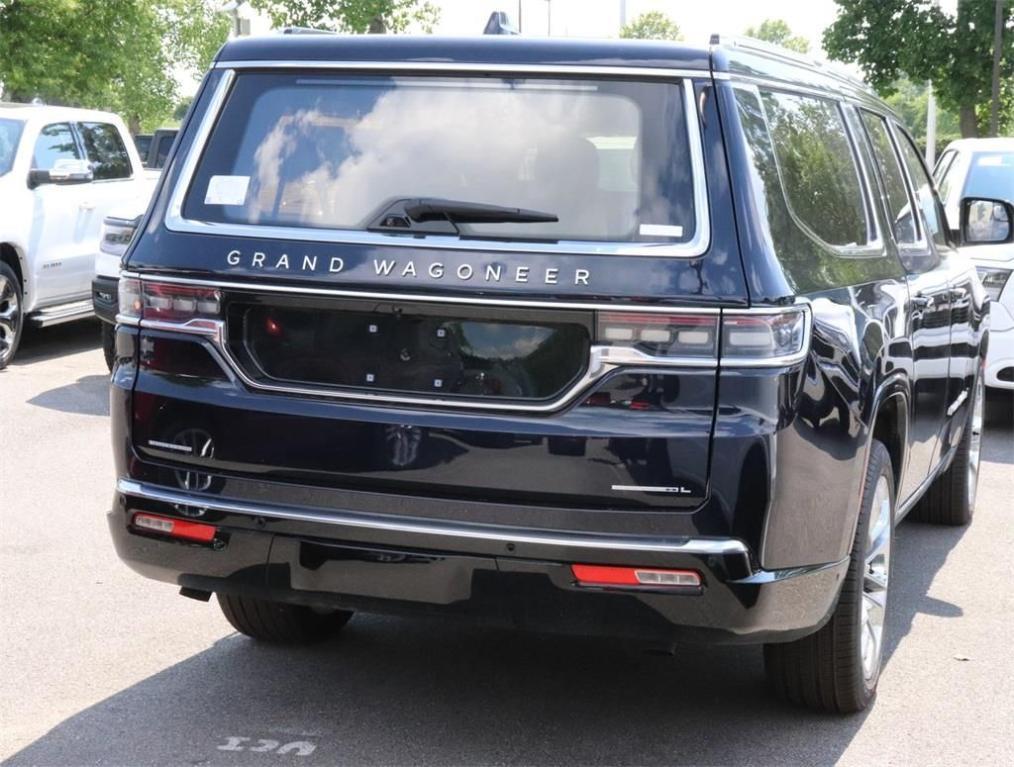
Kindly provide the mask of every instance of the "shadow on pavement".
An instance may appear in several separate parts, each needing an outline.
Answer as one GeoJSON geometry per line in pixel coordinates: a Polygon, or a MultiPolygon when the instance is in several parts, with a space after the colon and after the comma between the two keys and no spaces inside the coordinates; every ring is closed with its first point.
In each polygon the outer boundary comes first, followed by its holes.
{"type": "MultiPolygon", "coordinates": [[[[283,757],[300,765],[347,763],[362,764],[831,764],[840,758],[866,718],[823,716],[782,705],[767,695],[758,648],[684,647],[672,657],[613,640],[534,635],[421,619],[357,616],[341,636],[320,646],[293,650],[264,646],[232,634],[207,649],[73,716],[11,758],[6,764],[78,765],[108,763],[241,764],[282,759],[248,750],[303,740],[316,748],[310,755],[283,757]]],[[[958,618],[961,608],[928,596],[929,585],[965,530],[904,523],[898,531],[885,673],[890,674],[890,657],[919,612],[958,618]]]]}
{"type": "Polygon", "coordinates": [[[100,322],[97,318],[70,322],[47,328],[27,327],[15,359],[10,363],[10,367],[24,366],[32,363],[89,350],[99,347],[101,342],[100,322]]]}
{"type": "Polygon", "coordinates": [[[62,412],[100,416],[109,416],[109,377],[105,375],[92,375],[79,378],[77,382],[43,392],[28,400],[29,404],[62,412]]]}

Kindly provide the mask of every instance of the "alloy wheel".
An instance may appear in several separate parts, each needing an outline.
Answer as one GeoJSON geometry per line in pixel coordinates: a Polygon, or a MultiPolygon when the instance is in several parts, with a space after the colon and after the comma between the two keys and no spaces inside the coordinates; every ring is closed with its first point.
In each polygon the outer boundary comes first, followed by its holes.
{"type": "Polygon", "coordinates": [[[981,441],[984,417],[984,383],[980,373],[975,386],[972,407],[972,413],[969,427],[971,431],[969,444],[967,490],[968,496],[968,507],[970,511],[974,508],[977,490],[981,448],[981,441]]]}
{"type": "Polygon", "coordinates": [[[890,570],[890,563],[892,539],[892,505],[888,479],[882,475],[877,483],[870,513],[871,517],[868,528],[861,614],[861,637],[860,642],[864,677],[871,686],[878,676],[882,657],[883,637],[890,570]]]}
{"type": "Polygon", "coordinates": [[[20,299],[16,285],[6,275],[0,274],[0,364],[5,364],[13,352],[21,325],[20,299]]]}

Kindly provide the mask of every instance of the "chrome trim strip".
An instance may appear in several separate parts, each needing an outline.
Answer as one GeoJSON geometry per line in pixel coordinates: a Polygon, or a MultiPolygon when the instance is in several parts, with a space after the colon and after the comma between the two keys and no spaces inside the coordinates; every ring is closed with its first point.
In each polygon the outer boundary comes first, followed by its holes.
{"type": "Polygon", "coordinates": [[[968,396],[968,390],[967,388],[962,391],[948,408],[947,411],[947,416],[951,418],[960,407],[964,403],[968,396]]]}
{"type": "MultiPolygon", "coordinates": [[[[387,404],[452,407],[470,410],[492,410],[537,413],[549,413],[569,405],[584,391],[613,371],[623,368],[695,369],[784,367],[801,363],[808,356],[812,329],[812,311],[806,300],[799,300],[792,308],[802,311],[804,316],[803,344],[800,351],[792,355],[768,358],[658,357],[627,347],[592,345],[589,351],[589,363],[584,375],[559,397],[551,402],[531,404],[422,396],[404,396],[316,387],[270,384],[249,377],[229,350],[226,324],[221,320],[197,319],[182,324],[149,319],[139,321],[118,314],[118,321],[152,330],[198,335],[207,339],[230,377],[239,380],[251,389],[279,393],[387,404]]],[[[397,301],[423,301],[427,302],[562,308],[614,311],[738,316],[782,313],[790,307],[764,307],[741,309],[623,306],[466,297],[451,297],[262,285],[152,276],[153,281],[179,284],[212,285],[219,288],[293,293],[335,295],[397,301]]],[[[128,278],[149,279],[134,273],[123,273],[128,278]]]]}
{"type": "MultiPolygon", "coordinates": [[[[229,65],[215,89],[185,158],[171,195],[164,221],[168,229],[178,232],[297,241],[389,246],[419,249],[445,249],[475,252],[512,252],[589,255],[625,255],[692,258],[705,254],[710,246],[710,218],[700,121],[691,79],[682,79],[685,119],[691,164],[695,213],[695,226],[693,238],[684,243],[658,243],[563,241],[553,244],[518,241],[469,240],[443,235],[429,235],[422,237],[352,230],[217,223],[187,219],[182,214],[183,204],[191,185],[197,164],[220,113],[235,77],[235,69],[229,65]]],[[[456,65],[443,64],[435,71],[496,71],[485,67],[475,70],[462,69],[456,65]]],[[[607,74],[614,68],[577,68],[573,72],[607,74]]],[[[648,70],[660,77],[679,78],[676,70],[648,70]]],[[[379,70],[398,68],[399,63],[379,62],[370,66],[379,70]]],[[[535,67],[530,71],[553,74],[551,69],[535,67]]],[[[308,68],[300,62],[288,62],[295,68],[308,68]]],[[[343,68],[343,62],[332,62],[337,70],[343,68]]],[[[269,67],[273,62],[260,62],[256,66],[269,67]]],[[[504,71],[526,71],[509,66],[504,71]]],[[[412,64],[408,70],[426,69],[412,64]]],[[[633,77],[643,70],[629,70],[633,77]]],[[[700,71],[696,76],[706,76],[708,72],[700,71]]]]}
{"type": "Polygon", "coordinates": [[[635,78],[709,78],[713,75],[708,69],[695,69],[656,67],[538,64],[518,64],[432,61],[362,61],[310,60],[242,60],[238,61],[218,61],[213,68],[226,70],[243,69],[280,69],[373,71],[471,73],[485,74],[492,73],[546,74],[617,75],[635,78]]]}
{"type": "Polygon", "coordinates": [[[474,410],[508,411],[534,413],[548,413],[569,405],[585,391],[608,374],[622,367],[685,367],[716,369],[717,363],[715,359],[671,358],[654,357],[632,349],[611,347],[591,346],[589,352],[589,362],[584,374],[555,400],[534,404],[523,404],[517,402],[446,397],[401,395],[329,388],[324,386],[298,386],[268,383],[251,378],[230,351],[226,336],[226,327],[223,321],[198,320],[180,324],[154,320],[141,320],[140,327],[148,329],[198,335],[208,339],[214,350],[225,364],[225,370],[251,389],[292,395],[321,397],[351,401],[420,406],[433,406],[474,410]]]}
{"type": "Polygon", "coordinates": [[[671,486],[646,486],[624,485],[611,485],[612,491],[627,492],[638,492],[692,495],[692,492],[684,488],[671,486]]]}
{"type": "Polygon", "coordinates": [[[360,290],[314,285],[285,285],[256,282],[238,282],[225,280],[176,277],[124,271],[122,277],[185,285],[208,286],[231,290],[342,297],[397,301],[458,304],[487,306],[491,305],[527,308],[542,308],[656,313],[701,314],[716,315],[721,313],[721,308],[619,303],[605,303],[559,300],[538,300],[499,298],[491,295],[481,296],[449,295],[360,290]]]}
{"type": "Polygon", "coordinates": [[[655,539],[639,537],[614,537],[590,534],[517,530],[488,525],[447,523],[432,521],[411,521],[403,517],[379,517],[351,512],[320,511],[309,508],[283,508],[257,503],[221,499],[217,497],[160,488],[122,478],[117,481],[117,492],[159,502],[212,509],[229,513],[372,530],[420,535],[433,535],[468,540],[623,551],[702,555],[749,555],[749,548],[739,539],[718,538],[712,539],[703,538],[655,539]]]}

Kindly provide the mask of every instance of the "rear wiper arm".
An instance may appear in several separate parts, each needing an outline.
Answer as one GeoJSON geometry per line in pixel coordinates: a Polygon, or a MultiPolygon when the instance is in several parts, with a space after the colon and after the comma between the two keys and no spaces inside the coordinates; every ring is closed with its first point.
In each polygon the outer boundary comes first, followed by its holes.
{"type": "Polygon", "coordinates": [[[458,234],[457,224],[504,223],[512,222],[525,223],[558,222],[556,214],[490,204],[429,197],[395,200],[385,205],[380,214],[375,216],[367,227],[370,231],[399,232],[422,234],[458,234]]]}
{"type": "Polygon", "coordinates": [[[558,222],[558,217],[552,213],[481,203],[427,197],[405,201],[404,210],[412,220],[420,222],[439,220],[448,220],[461,223],[542,222],[558,222]]]}

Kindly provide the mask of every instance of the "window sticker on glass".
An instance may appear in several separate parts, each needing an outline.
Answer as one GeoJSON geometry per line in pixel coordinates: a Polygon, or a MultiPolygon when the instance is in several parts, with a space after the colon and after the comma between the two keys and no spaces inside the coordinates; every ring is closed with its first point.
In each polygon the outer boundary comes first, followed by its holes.
{"type": "Polygon", "coordinates": [[[241,206],[245,204],[250,178],[249,176],[215,175],[210,178],[204,202],[207,205],[232,205],[241,206]]]}
{"type": "Polygon", "coordinates": [[[641,224],[639,227],[639,234],[642,236],[649,236],[670,237],[679,238],[683,236],[683,227],[678,225],[641,224]]]}

